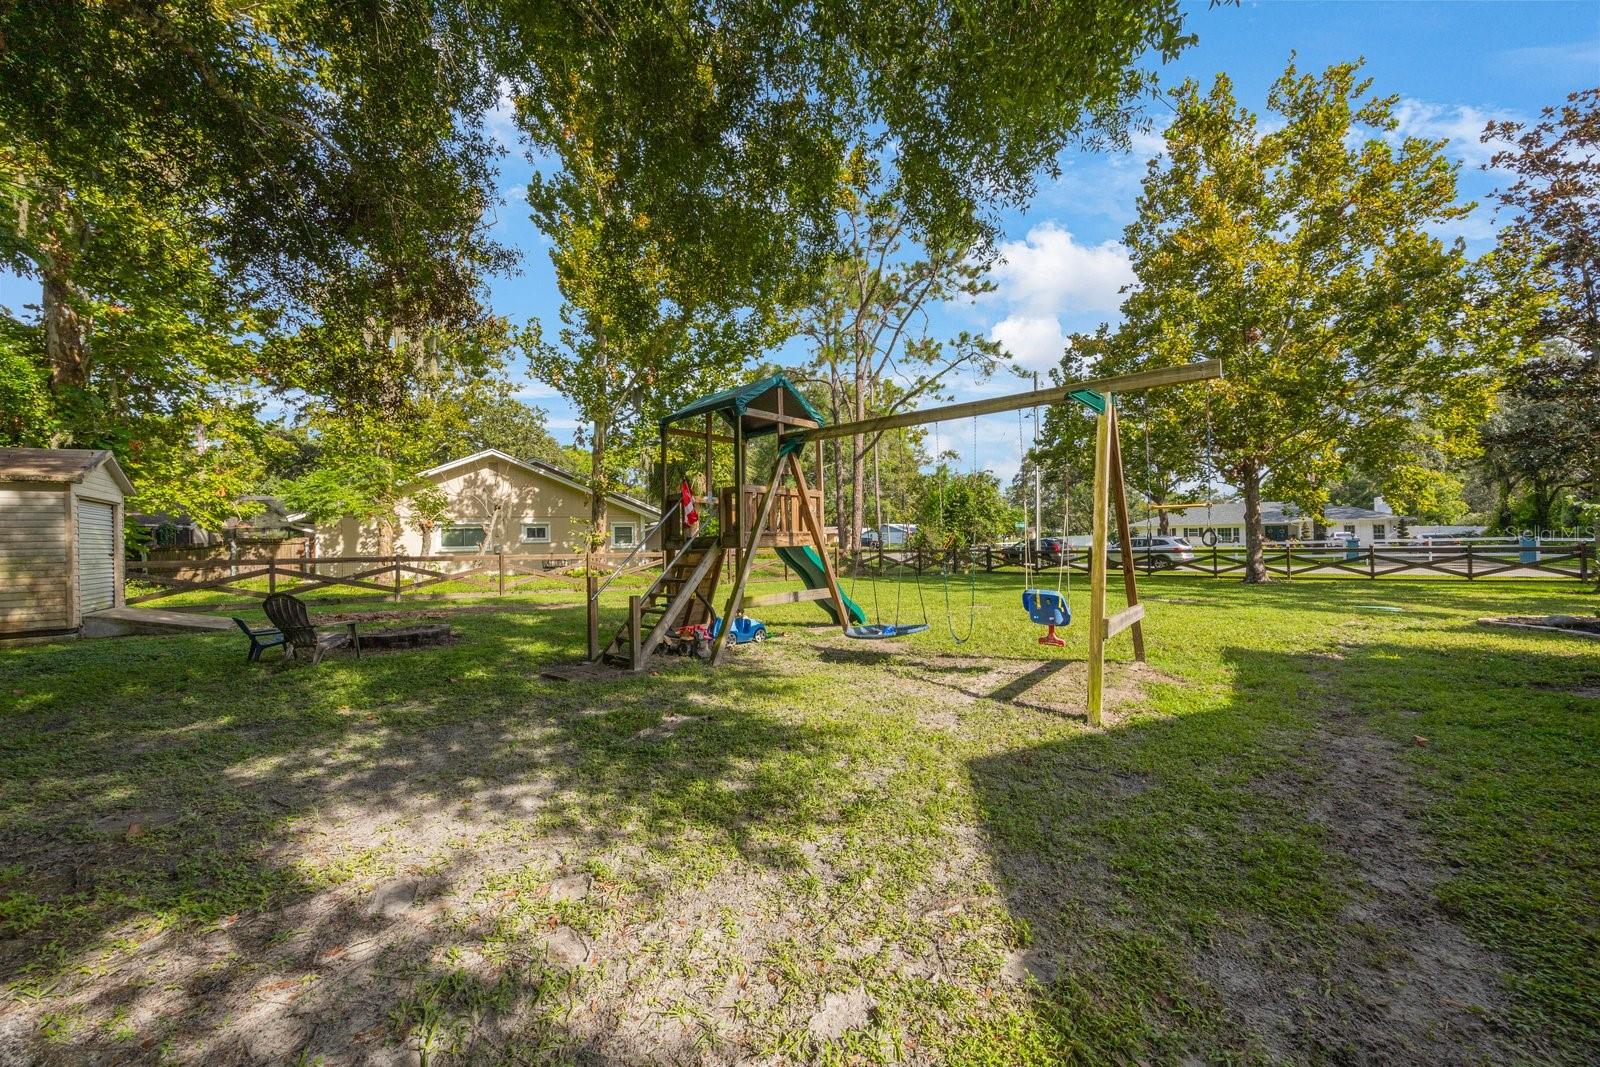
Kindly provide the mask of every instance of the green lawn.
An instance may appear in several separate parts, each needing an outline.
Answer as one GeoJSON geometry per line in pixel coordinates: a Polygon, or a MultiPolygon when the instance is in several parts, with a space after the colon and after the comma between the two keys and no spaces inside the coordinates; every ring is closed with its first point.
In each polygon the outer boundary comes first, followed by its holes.
{"type": "MultiPolygon", "coordinates": [[[[1575,584],[1310,581],[1263,586],[1165,575],[1147,582],[1149,666],[1130,667],[1128,638],[1114,640],[1106,728],[1083,724],[1086,582],[1075,581],[1066,649],[1042,649],[1020,608],[1017,579],[981,578],[972,640],[954,641],[936,578],[923,585],[933,631],[897,642],[854,642],[826,629],[814,604],[757,611],[776,635],[713,674],[694,661],[663,661],[651,674],[545,679],[540,669],[580,657],[584,610],[571,593],[406,603],[403,612],[449,612],[461,640],[445,648],[304,665],[245,665],[240,635],[125,639],[0,649],[0,1062],[24,1062],[561,1062],[1032,1063],[1179,1062],[1591,1062],[1600,1035],[1600,644],[1575,637],[1482,629],[1480,615],[1595,611],[1596,601],[1575,584]]],[[[949,591],[958,634],[968,628],[965,583],[949,591]]],[[[921,617],[911,584],[902,587],[901,622],[921,617]]],[[[896,587],[882,584],[876,609],[891,622],[896,587]]],[[[621,588],[605,599],[609,626],[626,602],[621,588]]],[[[324,612],[393,608],[377,597],[324,612]]],[[[852,595],[873,611],[874,587],[862,581],[852,595]]]]}

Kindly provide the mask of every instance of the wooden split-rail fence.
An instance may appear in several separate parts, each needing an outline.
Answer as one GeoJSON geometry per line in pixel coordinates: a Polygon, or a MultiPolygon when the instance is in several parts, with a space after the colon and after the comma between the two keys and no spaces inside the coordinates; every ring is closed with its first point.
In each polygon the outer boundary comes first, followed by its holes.
{"type": "MultiPolygon", "coordinates": [[[[1512,578],[1560,578],[1581,581],[1600,581],[1593,542],[1577,541],[1526,547],[1500,544],[1334,546],[1274,546],[1263,549],[1266,571],[1273,577],[1399,578],[1446,577],[1471,581],[1512,578]]],[[[1195,546],[1191,558],[1178,558],[1136,548],[1131,552],[1134,568],[1142,574],[1195,573],[1211,577],[1242,577],[1249,557],[1243,545],[1195,546]]],[[[843,574],[884,575],[939,572],[956,562],[952,553],[881,547],[848,554],[839,568],[843,574]]],[[[961,565],[973,565],[987,572],[1022,568],[1022,560],[1000,546],[976,546],[961,565]]],[[[1037,562],[1038,571],[1053,571],[1063,567],[1077,573],[1089,572],[1090,549],[1075,546],[1063,559],[1054,555],[1037,562]]],[[[1120,555],[1114,549],[1110,555],[1113,569],[1121,565],[1120,555]]]]}
{"type": "Polygon", "coordinates": [[[332,556],[309,559],[272,558],[227,560],[127,561],[125,571],[128,585],[126,603],[130,606],[195,592],[231,593],[261,599],[276,591],[300,594],[331,587],[387,594],[395,599],[448,583],[454,591],[472,595],[504,595],[538,588],[565,587],[581,592],[584,578],[568,574],[589,564],[605,572],[627,563],[630,570],[648,570],[663,565],[660,552],[643,552],[633,555],[611,552],[585,555],[537,556],[502,553],[476,555],[450,554],[403,556],[332,556]]]}

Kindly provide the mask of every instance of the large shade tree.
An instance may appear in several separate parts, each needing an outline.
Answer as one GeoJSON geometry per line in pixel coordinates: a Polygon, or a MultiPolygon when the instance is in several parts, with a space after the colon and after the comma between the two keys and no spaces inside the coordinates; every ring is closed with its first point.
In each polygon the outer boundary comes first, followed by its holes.
{"type": "MultiPolygon", "coordinates": [[[[985,379],[1006,357],[999,344],[963,330],[947,340],[931,331],[929,311],[942,304],[968,303],[995,287],[986,278],[988,263],[957,244],[916,241],[907,207],[872,194],[870,177],[863,175],[842,213],[842,241],[797,315],[797,329],[812,347],[811,373],[827,386],[825,410],[834,421],[855,421],[910,409],[938,392],[951,376],[961,372],[985,379]]],[[[834,440],[834,489],[842,548],[848,553],[859,551],[868,500],[867,466],[883,436],[881,432],[834,440]]]]}
{"type": "MultiPolygon", "coordinates": [[[[1061,148],[1076,139],[1125,137],[1138,98],[1153,82],[1141,56],[1174,57],[1188,42],[1176,4],[1059,2],[1019,9],[990,0],[958,8],[923,0],[864,5],[840,0],[774,5],[753,0],[686,0],[654,9],[619,3],[494,5],[505,42],[502,68],[539,175],[529,188],[535,219],[550,235],[564,302],[562,331],[545,331],[540,367],[588,420],[592,478],[601,490],[617,468],[609,456],[627,422],[636,431],[672,399],[714,387],[741,369],[802,299],[804,281],[825,269],[839,239],[839,211],[853,193],[851,162],[864,156],[884,165],[883,194],[937,247],[985,243],[994,208],[1023,202],[1061,148]]],[[[595,537],[604,533],[603,503],[596,503],[595,537]]]]}
{"type": "Polygon", "coordinates": [[[11,271],[38,284],[38,304],[8,318],[0,363],[0,392],[32,414],[4,427],[17,443],[115,448],[139,488],[135,506],[183,512],[213,523],[262,472],[255,397],[262,387],[313,398],[364,399],[369,384],[403,378],[406,346],[370,341],[396,332],[472,328],[481,318],[482,277],[511,261],[488,237],[483,207],[490,200],[494,146],[482,131],[497,85],[480,19],[465,5],[411,0],[331,5],[300,0],[252,4],[65,0],[0,5],[0,256],[11,271]]]}
{"type": "Polygon", "coordinates": [[[1533,257],[1541,266],[1546,312],[1539,327],[1548,344],[1514,373],[1499,417],[1488,426],[1486,437],[1492,468],[1529,492],[1533,524],[1547,524],[1561,492],[1571,493],[1600,544],[1600,88],[1572,94],[1561,106],[1546,108],[1537,123],[1493,122],[1483,138],[1502,145],[1489,164],[1512,178],[1497,194],[1511,221],[1501,240],[1510,254],[1533,257]]]}
{"type": "Polygon", "coordinates": [[[1269,122],[1238,104],[1228,77],[1219,75],[1209,91],[1190,81],[1172,94],[1175,116],[1166,133],[1167,156],[1150,164],[1136,220],[1125,233],[1138,283],[1125,304],[1124,344],[1112,346],[1101,369],[1110,372],[1221,356],[1227,378],[1210,386],[1168,390],[1149,402],[1181,405],[1194,420],[1208,388],[1216,456],[1222,475],[1243,492],[1248,552],[1246,581],[1264,581],[1262,490],[1268,480],[1282,496],[1315,514],[1348,462],[1394,474],[1397,491],[1409,484],[1399,476],[1416,458],[1414,431],[1421,424],[1447,439],[1471,440],[1471,428],[1487,414],[1503,368],[1521,355],[1537,305],[1523,289],[1519,259],[1492,255],[1476,262],[1436,233],[1471,209],[1457,200],[1457,165],[1443,155],[1444,142],[1395,136],[1394,98],[1371,95],[1357,64],[1337,64],[1314,76],[1291,65],[1268,92],[1269,122]]]}

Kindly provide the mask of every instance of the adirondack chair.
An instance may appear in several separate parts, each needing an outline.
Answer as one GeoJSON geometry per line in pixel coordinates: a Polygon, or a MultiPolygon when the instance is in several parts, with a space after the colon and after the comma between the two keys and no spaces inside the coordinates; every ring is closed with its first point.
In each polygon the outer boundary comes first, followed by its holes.
{"type": "Polygon", "coordinates": [[[272,627],[253,629],[242,618],[235,617],[231,618],[250,641],[250,648],[247,655],[247,662],[258,662],[262,652],[271,647],[284,647],[287,655],[286,639],[281,631],[272,627]]]}
{"type": "Polygon", "coordinates": [[[360,655],[360,640],[355,623],[348,623],[340,632],[320,632],[312,625],[305,604],[293,595],[285,593],[272,593],[263,601],[263,608],[268,617],[281,632],[296,658],[308,654],[313,665],[317,664],[327,651],[353,643],[358,659],[360,655]]]}

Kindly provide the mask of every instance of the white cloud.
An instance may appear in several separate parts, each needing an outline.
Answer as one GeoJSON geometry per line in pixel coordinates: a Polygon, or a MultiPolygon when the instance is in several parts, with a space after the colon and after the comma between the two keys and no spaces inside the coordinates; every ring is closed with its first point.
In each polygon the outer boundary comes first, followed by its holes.
{"type": "Polygon", "coordinates": [[[1121,288],[1135,280],[1125,246],[1109,240],[1093,246],[1079,244],[1070,232],[1051,220],[1033,227],[1022,241],[1005,241],[1000,247],[1001,259],[991,273],[999,299],[1036,315],[1053,314],[1069,310],[1108,313],[1117,311],[1121,303],[1121,288]]]}
{"type": "Polygon", "coordinates": [[[485,128],[490,137],[503,149],[513,150],[518,146],[520,134],[515,121],[515,106],[509,83],[502,80],[498,86],[496,104],[485,118],[485,128]]]}
{"type": "Polygon", "coordinates": [[[1486,165],[1494,153],[1507,145],[1502,140],[1484,143],[1480,139],[1486,125],[1492,121],[1517,117],[1506,113],[1491,112],[1469,105],[1446,105],[1403,97],[1396,106],[1394,114],[1400,126],[1390,138],[1396,140],[1407,136],[1447,141],[1446,152],[1474,168],[1486,165]]]}
{"type": "Polygon", "coordinates": [[[989,335],[1012,355],[1016,364],[1025,368],[1042,370],[1059,364],[1066,342],[1066,336],[1058,319],[1053,315],[1033,316],[1022,314],[1014,314],[1001,320],[991,328],[989,335]]]}
{"type": "Polygon", "coordinates": [[[1499,58],[1504,65],[1519,72],[1548,75],[1552,73],[1564,74],[1574,72],[1589,77],[1600,65],[1600,37],[1590,40],[1565,42],[1551,45],[1514,48],[1501,53],[1499,58]]]}
{"type": "Polygon", "coordinates": [[[528,381],[513,392],[512,396],[516,399],[526,401],[552,398],[561,395],[555,388],[546,383],[538,381],[528,381]]]}
{"type": "Polygon", "coordinates": [[[1062,318],[1079,323],[1114,317],[1120,308],[1123,287],[1135,281],[1126,248],[1111,239],[1096,245],[1080,244],[1069,231],[1049,220],[1032,228],[1022,240],[1004,242],[999,249],[1001,258],[990,274],[997,288],[985,301],[1004,304],[1007,314],[990,328],[989,336],[1012,354],[1017,364],[1026,369],[1043,369],[1058,363],[1067,337],[1062,318]]]}

